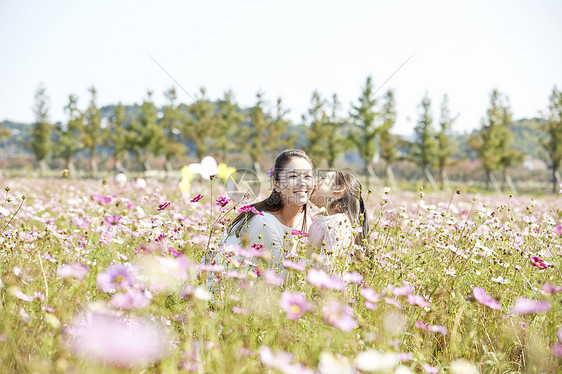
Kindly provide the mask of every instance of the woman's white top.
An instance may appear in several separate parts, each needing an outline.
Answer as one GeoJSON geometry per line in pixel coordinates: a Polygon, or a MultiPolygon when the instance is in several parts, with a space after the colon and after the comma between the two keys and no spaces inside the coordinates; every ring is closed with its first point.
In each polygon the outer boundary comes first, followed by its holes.
{"type": "Polygon", "coordinates": [[[256,215],[248,222],[241,222],[237,225],[244,225],[240,232],[240,237],[236,236],[235,232],[239,226],[234,227],[231,232],[223,241],[223,245],[233,245],[242,246],[242,238],[246,238],[250,245],[254,243],[263,245],[263,249],[271,251],[271,260],[275,265],[279,265],[286,254],[292,254],[294,247],[294,239],[292,233],[295,229],[284,225],[274,216],[264,211],[262,215],[256,215]]]}

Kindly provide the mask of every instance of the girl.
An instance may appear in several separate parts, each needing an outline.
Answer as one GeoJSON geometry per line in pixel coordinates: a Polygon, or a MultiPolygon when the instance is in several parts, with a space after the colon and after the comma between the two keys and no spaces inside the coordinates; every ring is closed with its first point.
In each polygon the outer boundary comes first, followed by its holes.
{"type": "Polygon", "coordinates": [[[358,179],[349,172],[333,171],[327,173],[321,177],[315,191],[310,200],[315,205],[320,208],[325,208],[325,214],[321,214],[314,220],[309,229],[309,244],[320,251],[321,261],[325,266],[332,267],[335,259],[341,258],[345,265],[349,264],[353,244],[363,246],[369,231],[368,220],[364,202],[361,193],[362,187],[358,179]],[[358,233],[354,238],[354,232],[358,233]],[[357,229],[352,228],[356,225],[357,229]]]}
{"type": "Polygon", "coordinates": [[[292,246],[292,232],[296,230],[307,232],[310,224],[307,214],[307,204],[314,188],[313,171],[312,161],[306,153],[297,149],[289,149],[280,153],[274,162],[272,191],[269,197],[248,207],[232,221],[227,230],[227,236],[223,243],[227,245],[237,245],[242,247],[261,246],[263,250],[271,251],[271,264],[282,269],[281,261],[283,260],[285,252],[289,252],[292,246]]]}

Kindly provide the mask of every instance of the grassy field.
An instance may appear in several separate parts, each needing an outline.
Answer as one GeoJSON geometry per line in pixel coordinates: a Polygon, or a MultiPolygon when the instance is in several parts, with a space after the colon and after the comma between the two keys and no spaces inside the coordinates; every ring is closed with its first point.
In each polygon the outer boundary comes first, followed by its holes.
{"type": "Polygon", "coordinates": [[[322,373],[386,372],[391,373],[553,373],[562,371],[562,194],[537,196],[481,195],[461,190],[453,194],[372,190],[367,201],[372,231],[366,248],[351,248],[355,254],[349,267],[335,261],[341,271],[329,275],[315,268],[313,259],[305,259],[306,238],[297,239],[303,255],[290,259],[288,277],[283,284],[278,273],[264,266],[264,253],[237,251],[246,261],[231,261],[227,269],[201,263],[202,256],[217,249],[226,223],[245,202],[216,201],[225,194],[221,180],[195,182],[183,197],[176,183],[150,182],[142,188],[132,182],[123,186],[94,180],[42,179],[1,179],[5,196],[0,206],[0,312],[0,366],[5,373],[322,373]],[[206,281],[210,275],[220,278],[221,293],[207,292],[206,281]]]}

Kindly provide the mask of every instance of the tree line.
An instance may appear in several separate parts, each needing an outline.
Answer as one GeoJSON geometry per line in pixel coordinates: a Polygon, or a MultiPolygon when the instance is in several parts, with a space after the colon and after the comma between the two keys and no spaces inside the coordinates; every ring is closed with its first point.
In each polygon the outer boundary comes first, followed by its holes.
{"type": "MultiPolygon", "coordinates": [[[[192,104],[179,103],[175,87],[163,92],[167,102],[160,109],[154,104],[152,91],[148,91],[138,111],[134,114],[128,113],[123,103],[114,106],[109,116],[102,118],[95,87],[89,88],[90,100],[85,110],[78,107],[78,96],[71,94],[65,107],[66,120],[61,123],[50,123],[47,89],[41,84],[36,91],[34,108],[35,121],[31,126],[30,137],[25,146],[33,153],[36,163],[44,166],[48,159],[61,159],[69,169],[78,155],[88,158],[92,172],[97,172],[98,151],[102,148],[110,152],[116,168],[120,168],[126,160],[149,169],[155,159],[163,159],[167,169],[171,169],[174,161],[190,153],[200,159],[209,153],[227,162],[234,155],[245,154],[257,169],[264,156],[273,156],[283,149],[294,147],[298,139],[294,124],[287,118],[288,110],[280,97],[272,104],[266,102],[262,92],[257,92],[254,105],[243,109],[236,101],[232,91],[228,91],[219,99],[211,100],[202,87],[192,104]]],[[[367,77],[358,97],[345,111],[336,93],[327,98],[317,91],[313,92],[308,110],[302,115],[305,143],[300,144],[318,164],[325,164],[331,169],[342,154],[353,151],[360,156],[364,175],[369,175],[375,162],[382,158],[386,166],[386,177],[391,177],[393,164],[400,160],[410,160],[418,166],[424,178],[430,179],[435,172],[442,184],[445,169],[454,162],[453,156],[459,145],[453,140],[452,133],[457,116],[451,114],[447,94],[439,105],[439,116],[434,118],[431,101],[427,92],[420,102],[413,138],[407,139],[392,132],[397,117],[394,91],[389,89],[381,97],[376,96],[372,77],[367,77]]],[[[486,174],[487,185],[494,181],[496,172],[505,180],[507,168],[520,166],[525,156],[513,148],[512,116],[507,96],[493,89],[487,111],[482,118],[480,126],[470,137],[468,146],[475,152],[486,174]]],[[[541,129],[544,135],[541,140],[543,156],[551,173],[554,192],[557,187],[557,174],[562,162],[562,93],[554,86],[541,129]]],[[[0,127],[0,139],[11,135],[0,127]]]]}

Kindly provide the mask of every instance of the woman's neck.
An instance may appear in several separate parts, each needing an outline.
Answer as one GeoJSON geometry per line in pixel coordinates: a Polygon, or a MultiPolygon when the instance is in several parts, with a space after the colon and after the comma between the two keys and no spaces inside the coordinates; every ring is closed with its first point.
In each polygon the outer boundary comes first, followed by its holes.
{"type": "Polygon", "coordinates": [[[304,216],[302,206],[296,205],[289,205],[284,207],[280,210],[272,213],[283,225],[297,229],[301,227],[304,216]]]}

